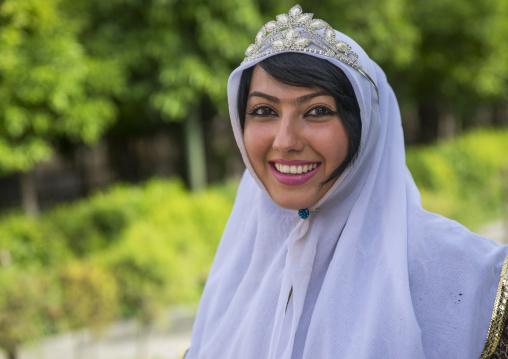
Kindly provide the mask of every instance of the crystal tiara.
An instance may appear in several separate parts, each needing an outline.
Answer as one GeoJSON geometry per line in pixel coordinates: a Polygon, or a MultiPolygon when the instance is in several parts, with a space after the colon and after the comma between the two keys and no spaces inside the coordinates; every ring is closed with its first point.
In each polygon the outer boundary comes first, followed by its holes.
{"type": "Polygon", "coordinates": [[[268,55],[277,52],[290,50],[308,52],[322,55],[336,59],[350,66],[360,72],[374,87],[379,97],[379,92],[376,85],[369,75],[361,69],[361,65],[357,63],[358,56],[346,42],[340,40],[336,41],[336,34],[334,29],[324,21],[319,19],[313,19],[313,13],[303,13],[300,5],[295,5],[290,9],[288,14],[281,14],[276,16],[276,21],[270,21],[261,28],[257,34],[255,39],[255,43],[250,45],[245,52],[246,56],[242,63],[268,55]],[[322,35],[316,31],[323,30],[322,35]]]}

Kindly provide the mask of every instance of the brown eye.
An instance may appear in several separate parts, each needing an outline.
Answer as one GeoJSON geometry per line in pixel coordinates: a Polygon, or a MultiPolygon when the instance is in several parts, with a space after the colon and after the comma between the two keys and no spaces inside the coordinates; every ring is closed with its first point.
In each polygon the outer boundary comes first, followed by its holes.
{"type": "Polygon", "coordinates": [[[327,116],[335,114],[335,112],[324,106],[317,106],[310,110],[307,114],[309,116],[320,117],[327,116]]]}
{"type": "Polygon", "coordinates": [[[275,111],[274,111],[269,107],[265,106],[261,106],[254,109],[250,112],[249,111],[248,115],[256,117],[266,117],[275,115],[275,111]]]}

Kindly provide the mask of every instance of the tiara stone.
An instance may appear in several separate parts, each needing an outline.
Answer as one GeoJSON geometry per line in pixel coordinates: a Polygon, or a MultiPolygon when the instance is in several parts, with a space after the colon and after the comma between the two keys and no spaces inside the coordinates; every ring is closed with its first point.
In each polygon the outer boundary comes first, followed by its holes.
{"type": "Polygon", "coordinates": [[[281,40],[275,40],[272,42],[272,46],[277,49],[283,49],[285,45],[283,41],[281,40]]]}
{"type": "Polygon", "coordinates": [[[277,26],[277,22],[275,21],[271,21],[266,24],[265,25],[264,27],[266,31],[270,32],[274,30],[277,26]]]}
{"type": "Polygon", "coordinates": [[[302,7],[301,9],[300,5],[296,5],[292,7],[289,12],[289,15],[295,17],[300,14],[302,13],[302,7]]]}
{"type": "Polygon", "coordinates": [[[285,35],[286,39],[290,41],[294,39],[298,36],[298,31],[296,29],[292,28],[286,30],[285,35]]]}
{"type": "Polygon", "coordinates": [[[288,14],[281,14],[276,16],[276,20],[268,22],[260,29],[255,38],[255,43],[250,45],[245,52],[245,58],[242,63],[250,61],[276,52],[289,50],[307,52],[322,55],[333,58],[346,64],[359,71],[373,85],[378,93],[377,87],[368,74],[361,69],[361,65],[357,63],[358,55],[352,51],[352,47],[344,41],[336,41],[336,31],[324,21],[320,19],[313,19],[313,13],[303,13],[302,9],[299,5],[295,5],[289,10],[288,14]]]}
{"type": "Polygon", "coordinates": [[[310,24],[309,23],[311,29],[316,30],[322,29],[327,26],[326,22],[322,21],[324,20],[317,19],[315,19],[311,21],[310,24]]]}
{"type": "Polygon", "coordinates": [[[289,19],[288,15],[284,14],[281,14],[276,17],[278,25],[284,25],[288,24],[289,20],[289,19]]]}
{"type": "Polygon", "coordinates": [[[335,46],[339,51],[344,52],[348,51],[348,45],[346,43],[342,42],[341,43],[340,41],[336,43],[335,46]]]}

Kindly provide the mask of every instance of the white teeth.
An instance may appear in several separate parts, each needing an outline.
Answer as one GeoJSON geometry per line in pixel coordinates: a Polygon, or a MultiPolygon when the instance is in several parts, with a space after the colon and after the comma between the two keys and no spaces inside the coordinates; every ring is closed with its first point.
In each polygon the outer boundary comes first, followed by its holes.
{"type": "Polygon", "coordinates": [[[303,165],[283,165],[278,163],[274,163],[274,166],[277,171],[286,174],[303,174],[311,171],[315,169],[319,165],[316,163],[303,165]]]}

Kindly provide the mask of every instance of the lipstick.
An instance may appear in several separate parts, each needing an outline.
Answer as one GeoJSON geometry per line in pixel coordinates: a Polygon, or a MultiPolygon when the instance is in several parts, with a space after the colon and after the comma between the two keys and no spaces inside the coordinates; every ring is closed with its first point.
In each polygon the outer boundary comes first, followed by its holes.
{"type": "MultiPolygon", "coordinates": [[[[296,160],[289,161],[279,159],[270,161],[270,168],[274,176],[281,184],[295,186],[303,184],[310,180],[318,171],[320,167],[321,163],[317,162],[296,160]],[[296,172],[294,167],[298,166],[302,166],[302,168],[309,167],[313,167],[314,165],[317,167],[305,173],[283,173],[277,170],[276,165],[280,170],[284,166],[292,167],[293,172],[296,172]]],[[[284,168],[285,172],[289,170],[288,168],[284,168]]]]}

